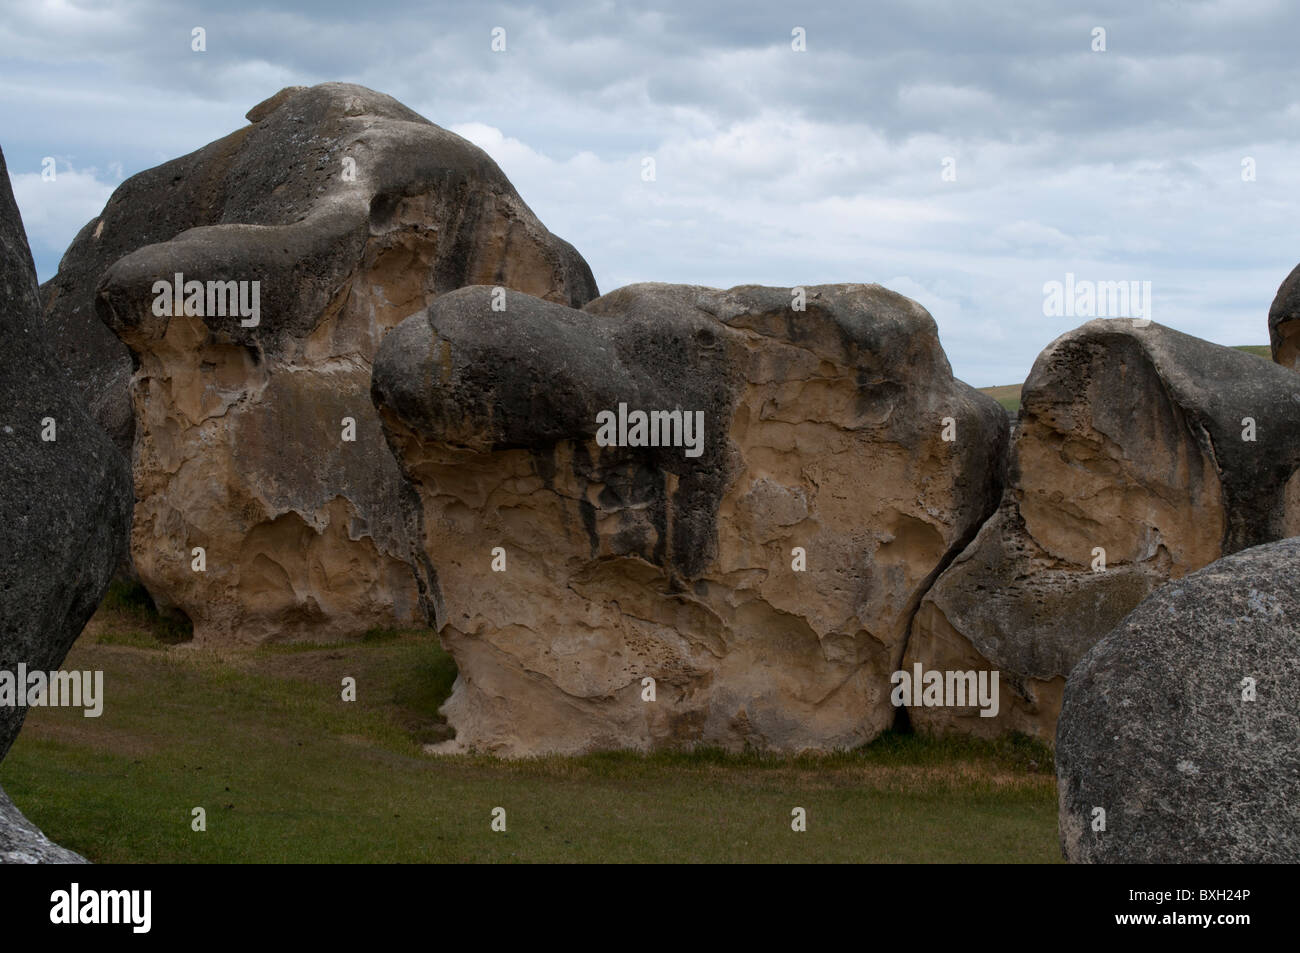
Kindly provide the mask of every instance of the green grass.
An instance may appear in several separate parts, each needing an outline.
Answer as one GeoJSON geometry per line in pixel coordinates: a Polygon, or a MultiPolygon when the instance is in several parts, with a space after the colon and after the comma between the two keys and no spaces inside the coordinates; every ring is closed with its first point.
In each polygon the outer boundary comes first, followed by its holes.
{"type": "Polygon", "coordinates": [[[980,388],[981,392],[993,397],[1005,409],[1011,412],[1017,412],[1020,407],[1021,384],[980,388]]]}
{"type": "Polygon", "coordinates": [[[62,667],[105,671],[106,706],[99,720],[69,709],[34,709],[0,771],[0,781],[19,807],[53,839],[99,862],[263,862],[696,861],[1057,862],[1056,797],[1050,750],[1025,738],[994,742],[888,734],[862,750],[825,756],[784,757],[708,750],[643,754],[624,752],[506,762],[483,756],[436,757],[423,753],[423,744],[449,736],[437,710],[449,692],[456,670],[430,631],[377,632],[349,645],[267,647],[233,654],[159,641],[169,632],[116,602],[100,611],[62,667]],[[490,831],[491,811],[499,805],[507,810],[507,832],[490,831]],[[358,702],[341,701],[341,679],[357,678],[358,702]],[[791,809],[807,809],[807,832],[790,831],[791,809]],[[207,832],[191,831],[191,808],[207,810],[207,832]]]}
{"type": "Polygon", "coordinates": [[[158,647],[190,641],[193,634],[192,624],[185,616],[160,614],[147,590],[140,583],[114,579],[110,583],[100,608],[106,611],[102,615],[108,630],[100,633],[102,644],[123,644],[141,647],[158,647]]]}
{"type": "MultiPolygon", "coordinates": [[[[1012,384],[978,388],[982,392],[994,398],[1005,409],[1013,413],[1018,412],[1020,408],[1022,384],[1012,384]]],[[[1242,345],[1233,348],[1259,357],[1272,362],[1272,357],[1270,345],[1242,345]]]]}

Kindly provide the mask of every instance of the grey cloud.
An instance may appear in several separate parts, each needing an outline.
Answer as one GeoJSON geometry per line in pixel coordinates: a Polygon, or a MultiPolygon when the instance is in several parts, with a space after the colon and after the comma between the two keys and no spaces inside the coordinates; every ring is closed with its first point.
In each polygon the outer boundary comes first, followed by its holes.
{"type": "MultiPolygon", "coordinates": [[[[1300,76],[1292,67],[1300,11],[1256,0],[1209,3],[1096,2],[1081,14],[1047,3],[769,3],[570,4],[301,2],[270,11],[258,2],[171,3],[120,2],[60,18],[36,6],[16,6],[0,25],[0,44],[10,53],[0,71],[0,127],[13,173],[37,171],[43,155],[67,156],[81,170],[121,162],[127,175],[193,149],[240,125],[245,110],[283,85],[345,79],[384,90],[445,127],[478,122],[528,146],[527,153],[489,147],[538,214],[588,256],[603,287],[643,279],[723,284],[905,279],[933,302],[955,369],[978,384],[1003,383],[1059,331],[1040,316],[1041,282],[1069,268],[1159,280],[1170,308],[1156,319],[1233,344],[1260,342],[1268,299],[1298,257],[1293,231],[1300,204],[1293,196],[1300,76]],[[641,155],[658,157],[660,180],[648,189],[635,176],[641,155]],[[1238,164],[1244,154],[1259,159],[1260,181],[1242,184],[1238,164]],[[190,52],[189,29],[208,30],[208,52],[190,52]],[[1089,51],[1092,27],[1107,28],[1107,53],[1089,51]],[[507,28],[506,54],[488,48],[493,25],[507,28]],[[807,29],[808,52],[789,49],[793,26],[807,29]],[[940,180],[943,156],[957,158],[958,181],[940,180]],[[581,152],[596,156],[580,173],[572,162],[581,152]],[[990,348],[991,328],[1005,336],[990,348]]],[[[23,193],[40,228],[38,268],[49,277],[68,213],[89,194],[28,189],[23,193]]]]}

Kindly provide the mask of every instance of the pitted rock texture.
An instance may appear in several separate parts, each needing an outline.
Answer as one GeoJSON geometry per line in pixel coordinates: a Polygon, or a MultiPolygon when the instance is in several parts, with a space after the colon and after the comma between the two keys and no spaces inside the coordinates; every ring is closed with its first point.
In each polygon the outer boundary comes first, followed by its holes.
{"type": "Polygon", "coordinates": [[[249,112],[250,125],[194,153],[134,177],[117,190],[101,218],[86,227],[66,257],[49,306],[67,322],[82,322],[93,295],[98,314],[132,351],[136,509],[130,547],[137,573],[161,608],[183,611],[192,621],[197,642],[341,639],[378,626],[424,624],[428,614],[428,565],[418,545],[418,506],[383,439],[369,394],[371,359],[386,332],[440,294],[472,282],[515,288],[567,305],[581,305],[597,294],[590,270],[573,248],[544,229],[486,153],[383,95],[358,86],[328,84],[286,90],[249,112]],[[251,305],[253,281],[258,282],[260,318],[219,312],[208,282],[241,282],[251,305]],[[156,281],[203,282],[203,308],[186,307],[171,316],[156,281]],[[196,571],[195,548],[202,548],[206,571],[196,571]]]}
{"type": "Polygon", "coordinates": [[[1,787],[0,789],[0,864],[84,864],[89,862],[81,855],[53,843],[18,810],[1,787]]]}
{"type": "Polygon", "coordinates": [[[1015,730],[1052,741],[1066,677],[1082,656],[1156,587],[1248,546],[1300,534],[1300,378],[1277,365],[1154,324],[1141,328],[1126,320],[1095,320],[1059,338],[1040,355],[1022,391],[1022,408],[1012,443],[1006,492],[997,513],[926,594],[914,622],[905,664],[946,671],[997,670],[1000,674],[999,715],[986,719],[974,708],[912,707],[911,724],[926,731],[955,730],[990,736],[1015,730]]]}
{"type": "Polygon", "coordinates": [[[619,289],[577,311],[520,294],[507,294],[505,311],[493,311],[490,288],[467,288],[445,295],[389,335],[376,357],[373,390],[389,440],[424,501],[425,549],[437,570],[439,630],[461,673],[444,710],[457,735],[440,750],[482,750],[512,756],[612,748],[686,747],[701,744],[786,751],[845,748],[867,742],[893,723],[889,675],[899,664],[911,614],[940,566],[967,542],[998,501],[1006,438],[1005,415],[996,402],[953,379],[931,316],[915,302],[873,284],[808,287],[806,311],[793,311],[791,290],[750,286],[728,290],[645,283],[619,289]],[[681,446],[601,446],[598,414],[637,411],[702,411],[705,437],[698,457],[681,446]],[[794,571],[796,547],[806,553],[806,570],[794,571]],[[654,679],[655,701],[645,701],[647,678],[654,679]],[[943,440],[947,417],[958,439],[943,440]]]}
{"type": "MultiPolygon", "coordinates": [[[[123,557],[132,491],[125,461],[93,419],[54,357],[41,316],[34,266],[3,158],[0,153],[0,502],[0,670],[14,674],[21,662],[31,670],[56,671],[103,596],[112,573],[123,557]]],[[[0,759],[9,749],[26,715],[26,708],[0,702],[0,759]]]]}
{"type": "Polygon", "coordinates": [[[1300,266],[1297,266],[1282,283],[1270,308],[1269,319],[1270,344],[1274,361],[1295,370],[1300,370],[1300,266]]]}
{"type": "Polygon", "coordinates": [[[1063,855],[1070,862],[1145,863],[1300,863],[1300,697],[1300,592],[1295,581],[1300,568],[1300,538],[1239,551],[1158,590],[1085,655],[1068,677],[1056,740],[1060,836],[1063,855]],[[1104,809],[1105,831],[1094,830],[1095,809],[1104,809]]]}

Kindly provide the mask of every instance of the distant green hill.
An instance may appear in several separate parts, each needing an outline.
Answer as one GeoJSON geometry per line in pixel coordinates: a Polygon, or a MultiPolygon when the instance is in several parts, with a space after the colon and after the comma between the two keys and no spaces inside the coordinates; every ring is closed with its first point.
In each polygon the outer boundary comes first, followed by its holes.
{"type": "MultiPolygon", "coordinates": [[[[995,399],[1009,412],[1019,412],[1021,391],[1023,384],[1012,384],[980,388],[981,392],[987,394],[995,399]]],[[[1267,360],[1272,361],[1271,349],[1269,345],[1244,345],[1234,347],[1234,349],[1249,353],[1267,360]]]]}
{"type": "Polygon", "coordinates": [[[1022,384],[1013,384],[982,388],[980,391],[991,396],[1001,404],[1007,411],[1014,412],[1019,411],[1022,384]]]}

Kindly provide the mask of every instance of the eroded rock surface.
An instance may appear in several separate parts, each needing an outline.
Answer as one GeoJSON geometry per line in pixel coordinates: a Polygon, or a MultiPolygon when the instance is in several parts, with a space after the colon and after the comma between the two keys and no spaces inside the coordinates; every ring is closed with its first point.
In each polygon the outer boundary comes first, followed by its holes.
{"type": "Polygon", "coordinates": [[[1297,266],[1288,276],[1280,287],[1270,308],[1269,317],[1270,340],[1273,359],[1279,364],[1300,371],[1300,266],[1297,266]]]}
{"type": "MultiPolygon", "coordinates": [[[[16,682],[21,666],[45,672],[56,671],[102,597],[112,573],[122,558],[132,494],[125,462],[95,422],[54,357],[40,311],[35,269],[3,157],[0,153],[0,501],[0,671],[16,682]]],[[[80,858],[50,843],[17,810],[0,789],[0,862],[57,862],[80,858]]],[[[11,682],[0,700],[0,759],[8,752],[25,717],[11,682]]]]}
{"type": "Polygon", "coordinates": [[[248,112],[249,125],[195,152],[132,176],[115,191],[101,215],[84,225],[61,260],[58,273],[40,288],[57,359],[68,369],[96,418],[129,459],[135,425],[129,386],[132,370],[131,352],[96,315],[95,290],[105,271],[117,260],[144,246],[168,242],[192,228],[237,224],[279,226],[316,223],[317,206],[348,192],[353,227],[364,222],[355,201],[374,203],[367,251],[382,262],[388,307],[399,308],[430,289],[438,292],[473,283],[501,284],[579,306],[598,294],[589,269],[573,248],[543,228],[489,157],[460,137],[439,128],[391,98],[357,85],[327,84],[315,87],[288,87],[248,112]],[[356,160],[354,188],[342,190],[342,158],[356,160]]]}
{"type": "Polygon", "coordinates": [[[1300,745],[1300,588],[1300,538],[1240,551],[1158,590],[1085,655],[1068,678],[1056,741],[1061,843],[1064,856],[1071,862],[1152,863],[1300,863],[1300,745]]]}
{"type": "Polygon", "coordinates": [[[1005,450],[1006,418],[996,402],[953,379],[931,316],[915,302],[872,284],[807,288],[807,311],[794,312],[790,289],[745,287],[724,290],[646,283],[619,289],[577,311],[516,293],[495,313],[489,288],[467,288],[445,295],[387,336],[376,358],[373,391],[391,443],[424,500],[425,549],[436,568],[440,633],[461,674],[444,710],[458,735],[444,750],[480,749],[507,755],[702,744],[790,751],[851,747],[868,741],[893,722],[889,676],[899,663],[912,611],[940,565],[964,544],[997,502],[1005,450]],[[697,457],[681,446],[605,446],[598,440],[601,412],[617,412],[701,411],[705,437],[697,457]],[[806,570],[793,570],[797,547],[806,553],[806,570]],[[645,678],[654,678],[655,701],[645,701],[645,678]]]}
{"type": "Polygon", "coordinates": [[[1001,692],[998,716],[986,719],[975,708],[912,707],[911,723],[925,731],[960,730],[989,736],[1017,730],[1051,741],[1066,677],[1085,652],[1124,618],[1153,589],[1241,548],[1300,534],[1300,378],[1282,368],[1155,324],[1140,329],[1127,320],[1096,320],[1059,338],[1040,355],[1022,391],[1022,409],[1012,443],[1007,487],[999,510],[923,599],[909,641],[906,664],[933,670],[998,670],[1001,692]]]}
{"type": "Polygon", "coordinates": [[[590,270],[573,248],[544,229],[489,156],[463,139],[435,126],[389,97],[353,85],[287,89],[248,113],[252,124],[196,152],[134,177],[115,192],[102,217],[86,227],[66,257],[49,304],[66,321],[82,322],[93,295],[99,314],[134,354],[134,472],[137,501],[131,546],[136,571],[162,609],[180,609],[193,621],[196,641],[329,640],[384,626],[425,623],[430,582],[418,539],[418,508],[383,439],[369,396],[370,362],[386,331],[445,291],[473,283],[515,288],[567,305],[581,305],[597,294],[590,270]],[[168,307],[155,282],[169,281],[202,282],[202,306],[168,307]],[[252,302],[252,282],[258,282],[259,314],[235,313],[209,285],[226,281],[252,302]],[[202,548],[206,571],[195,571],[195,548],[202,548]]]}

